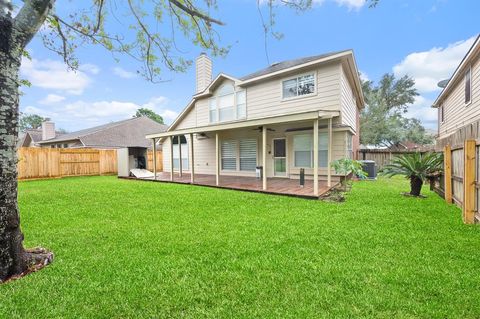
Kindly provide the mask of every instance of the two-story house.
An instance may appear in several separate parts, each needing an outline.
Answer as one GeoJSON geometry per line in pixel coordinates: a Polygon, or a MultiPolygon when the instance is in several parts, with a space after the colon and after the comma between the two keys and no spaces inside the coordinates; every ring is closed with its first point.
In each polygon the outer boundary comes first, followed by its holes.
{"type": "Polygon", "coordinates": [[[205,184],[208,176],[218,186],[232,186],[225,181],[254,180],[260,168],[263,174],[258,181],[260,191],[279,190],[282,184],[299,186],[301,171],[305,177],[313,196],[317,196],[339,180],[330,164],[334,160],[356,156],[359,138],[359,110],[365,106],[359,74],[352,50],[331,53],[275,63],[266,68],[242,77],[234,77],[221,73],[212,80],[212,62],[204,53],[196,59],[196,94],[166,132],[146,136],[156,143],[160,139],[163,143],[164,174],[169,171],[169,178],[189,176],[191,183],[205,184]]]}
{"type": "Polygon", "coordinates": [[[436,145],[439,149],[448,144],[452,145],[462,144],[464,139],[471,138],[480,138],[479,126],[480,118],[480,35],[476,40],[451,77],[446,84],[434,103],[433,107],[438,109],[438,136],[436,145]]]}

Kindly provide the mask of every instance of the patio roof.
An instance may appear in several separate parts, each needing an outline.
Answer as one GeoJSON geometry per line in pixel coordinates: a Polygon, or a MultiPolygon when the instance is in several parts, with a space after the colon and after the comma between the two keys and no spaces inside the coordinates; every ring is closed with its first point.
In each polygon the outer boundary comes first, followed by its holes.
{"type": "Polygon", "coordinates": [[[225,123],[213,125],[195,127],[170,131],[147,135],[146,138],[154,139],[157,138],[161,138],[178,135],[209,132],[219,131],[239,128],[260,126],[276,124],[318,119],[320,118],[327,119],[339,116],[339,111],[311,111],[313,112],[308,112],[286,115],[270,117],[248,120],[225,123]]]}

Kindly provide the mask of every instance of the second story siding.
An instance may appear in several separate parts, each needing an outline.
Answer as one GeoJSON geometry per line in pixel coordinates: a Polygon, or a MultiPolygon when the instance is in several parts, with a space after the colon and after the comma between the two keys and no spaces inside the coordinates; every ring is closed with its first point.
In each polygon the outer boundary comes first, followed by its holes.
{"type": "Polygon", "coordinates": [[[453,133],[459,128],[474,122],[480,120],[480,56],[477,56],[467,67],[467,69],[471,68],[471,100],[469,103],[465,103],[465,71],[463,71],[460,78],[440,105],[438,110],[439,132],[439,139],[453,133]],[[442,120],[442,107],[443,109],[443,123],[442,120]]]}
{"type": "MultiPolygon", "coordinates": [[[[245,90],[246,94],[246,118],[247,120],[313,111],[317,110],[336,111],[351,111],[351,106],[342,110],[342,103],[351,103],[351,87],[342,70],[342,66],[340,62],[334,62],[313,68],[301,70],[277,77],[243,87],[235,86],[235,91],[245,90]],[[315,90],[314,94],[289,98],[283,98],[282,89],[282,82],[289,79],[306,74],[314,74],[315,78],[315,90]],[[343,86],[347,93],[342,98],[342,81],[344,81],[343,86]]],[[[199,126],[207,126],[211,124],[209,111],[210,101],[210,97],[205,97],[197,100],[192,108],[176,126],[177,129],[189,128],[199,126]]],[[[355,113],[345,116],[345,120],[353,127],[355,126],[355,113]]],[[[233,81],[227,80],[218,87],[226,83],[234,84],[233,81]]]]}

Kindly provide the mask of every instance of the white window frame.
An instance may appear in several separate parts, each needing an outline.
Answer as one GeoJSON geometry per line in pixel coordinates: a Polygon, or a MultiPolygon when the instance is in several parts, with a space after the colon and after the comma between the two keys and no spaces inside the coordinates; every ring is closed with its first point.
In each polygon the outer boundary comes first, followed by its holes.
{"type": "Polygon", "coordinates": [[[318,85],[317,80],[317,72],[313,71],[315,72],[309,72],[295,75],[287,78],[283,78],[280,82],[280,87],[281,101],[287,101],[304,98],[311,97],[317,95],[317,89],[318,85]],[[307,76],[308,75],[313,75],[314,81],[314,92],[309,94],[293,96],[291,97],[284,97],[283,92],[283,83],[290,80],[297,79],[303,76],[307,76]]]}
{"type": "Polygon", "coordinates": [[[239,144],[238,140],[234,139],[226,139],[221,141],[220,146],[220,165],[221,171],[230,172],[235,172],[239,170],[239,144]],[[223,160],[224,160],[222,148],[224,143],[227,143],[225,142],[230,142],[234,144],[235,156],[235,169],[224,169],[223,166],[223,160]]]}
{"type": "Polygon", "coordinates": [[[239,91],[234,83],[224,83],[220,88],[226,85],[231,85],[233,88],[233,93],[222,94],[213,96],[208,100],[209,124],[221,123],[237,121],[241,120],[245,120],[247,117],[247,89],[239,89],[239,91]],[[232,120],[220,121],[220,115],[219,98],[232,94],[233,94],[233,101],[234,117],[232,120]],[[243,91],[245,94],[245,116],[241,117],[238,116],[238,111],[237,94],[243,91]],[[211,106],[212,101],[215,101],[215,112],[216,117],[215,121],[211,121],[210,112],[212,111],[211,106]]]}
{"type": "Polygon", "coordinates": [[[345,146],[346,153],[345,157],[351,159],[353,159],[353,135],[351,132],[347,131],[346,133],[346,137],[345,146]]]}
{"type": "Polygon", "coordinates": [[[439,108],[439,116],[440,122],[442,125],[445,121],[445,112],[444,103],[442,103],[439,108]]]}
{"type": "Polygon", "coordinates": [[[184,136],[186,143],[181,143],[181,137],[177,136],[178,140],[178,144],[173,143],[172,148],[173,152],[172,156],[173,160],[173,163],[172,163],[174,171],[179,171],[179,166],[177,167],[176,168],[174,164],[176,159],[180,161],[185,160],[186,160],[186,167],[182,161],[182,171],[189,171],[190,168],[189,155],[190,157],[188,144],[189,142],[186,138],[186,136],[184,136]],[[186,150],[182,150],[182,158],[176,157],[177,155],[179,156],[180,155],[178,149],[177,151],[175,150],[176,146],[181,149],[181,145],[186,145],[186,150]]]}
{"type": "MultiPolygon", "coordinates": [[[[313,168],[314,153],[313,136],[313,132],[309,133],[311,134],[305,133],[307,134],[297,134],[293,135],[292,139],[293,157],[293,167],[296,168],[313,168]],[[310,146],[310,166],[297,166],[295,160],[295,137],[297,136],[309,136],[311,137],[310,146]]],[[[318,167],[321,168],[328,168],[329,163],[328,162],[326,166],[322,166],[320,162],[320,151],[329,151],[330,143],[331,143],[328,139],[328,132],[324,131],[321,131],[317,134],[319,134],[318,143],[319,143],[318,148],[318,167]],[[326,149],[321,149],[320,146],[320,135],[324,135],[325,133],[327,136],[327,145],[326,149]]]]}
{"type": "Polygon", "coordinates": [[[305,133],[307,134],[297,134],[293,135],[292,141],[293,147],[292,146],[293,152],[293,162],[294,168],[312,168],[313,164],[313,134],[309,133],[311,134],[305,133]],[[310,138],[310,166],[297,166],[295,152],[295,137],[299,137],[297,136],[309,136],[310,138]]]}
{"type": "MultiPolygon", "coordinates": [[[[242,138],[237,140],[237,144],[238,150],[237,154],[238,156],[238,161],[237,170],[243,172],[255,172],[255,168],[252,170],[242,170],[241,165],[241,161],[242,157],[241,156],[241,152],[240,145],[242,140],[254,140],[255,142],[255,167],[257,166],[258,162],[258,140],[259,139],[251,137],[253,138],[242,138]]],[[[249,157],[244,157],[247,158],[249,157]]]]}
{"type": "Polygon", "coordinates": [[[258,151],[259,143],[258,138],[254,137],[243,137],[241,138],[227,138],[221,141],[220,146],[221,148],[222,143],[225,142],[229,141],[235,143],[236,161],[236,166],[235,170],[227,169],[223,169],[223,159],[220,148],[220,168],[221,172],[234,172],[253,173],[256,171],[254,170],[243,170],[241,169],[240,156],[240,141],[243,140],[255,140],[256,147],[255,148],[256,158],[255,156],[256,162],[256,166],[258,165],[259,157],[259,149],[258,151]]]}
{"type": "Polygon", "coordinates": [[[469,106],[472,102],[472,93],[473,95],[472,88],[472,69],[470,65],[469,68],[465,71],[464,76],[464,100],[465,106],[469,106]],[[465,102],[466,96],[466,82],[467,74],[469,74],[470,81],[469,86],[470,86],[469,89],[470,96],[468,97],[470,98],[468,102],[466,100],[465,102]]]}

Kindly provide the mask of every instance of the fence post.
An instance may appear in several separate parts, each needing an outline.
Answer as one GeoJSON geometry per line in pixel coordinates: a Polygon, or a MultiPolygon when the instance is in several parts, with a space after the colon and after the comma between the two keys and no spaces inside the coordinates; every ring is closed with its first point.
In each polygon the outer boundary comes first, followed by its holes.
{"type": "Polygon", "coordinates": [[[475,193],[476,189],[475,184],[475,162],[476,144],[475,140],[465,140],[464,145],[464,174],[463,183],[464,189],[463,212],[463,220],[465,224],[470,224],[474,223],[475,207],[475,193]]]}
{"type": "Polygon", "coordinates": [[[450,145],[446,145],[444,148],[444,197],[446,202],[450,204],[452,203],[452,180],[451,159],[451,149],[450,145]]]}

